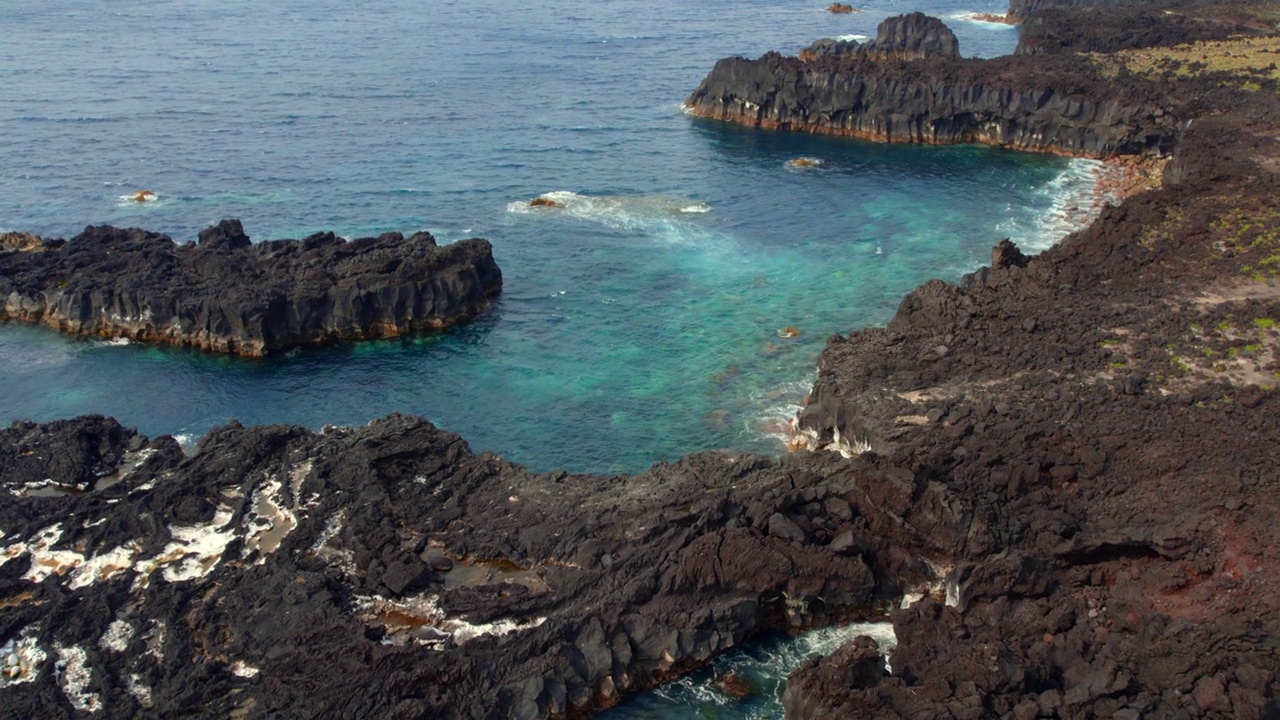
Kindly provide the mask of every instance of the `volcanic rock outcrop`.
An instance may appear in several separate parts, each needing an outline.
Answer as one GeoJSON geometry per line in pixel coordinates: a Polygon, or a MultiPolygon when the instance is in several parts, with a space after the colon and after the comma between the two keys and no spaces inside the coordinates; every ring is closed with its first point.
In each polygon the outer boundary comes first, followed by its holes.
{"type": "Polygon", "coordinates": [[[878,26],[877,37],[873,40],[863,43],[853,40],[824,39],[816,42],[801,51],[800,58],[808,60],[820,57],[843,57],[850,56],[881,60],[908,60],[932,57],[959,57],[959,44],[954,34],[942,21],[919,12],[914,12],[885,20],[878,26]]]}
{"type": "Polygon", "coordinates": [[[1173,46],[1188,43],[1244,36],[1257,36],[1272,31],[1275,27],[1247,15],[1238,14],[1231,4],[1181,4],[1188,7],[1179,7],[1173,2],[1143,4],[1120,3],[1085,6],[1080,10],[1062,9],[1052,6],[1037,10],[1023,20],[1015,55],[1031,55],[1070,52],[1111,53],[1121,50],[1173,46]]]}
{"type": "Polygon", "coordinates": [[[358,429],[244,428],[234,424],[209,433],[189,458],[169,436],[150,440],[99,416],[47,424],[17,423],[0,434],[0,660],[0,692],[6,712],[22,717],[72,717],[76,708],[105,710],[105,716],[271,716],[538,718],[613,704],[622,695],[687,670],[759,631],[879,615],[874,599],[900,596],[902,583],[925,584],[937,579],[917,551],[962,541],[963,518],[954,516],[939,487],[928,487],[907,471],[866,462],[857,468],[826,452],[774,459],[708,452],[628,478],[535,474],[488,454],[473,455],[461,439],[414,417],[392,416],[358,429]]]}
{"type": "Polygon", "coordinates": [[[1048,10],[1076,10],[1096,8],[1127,7],[1142,5],[1159,7],[1176,5],[1174,2],[1162,2],[1159,0],[1009,0],[1008,17],[1023,19],[1048,10]]]}
{"type": "Polygon", "coordinates": [[[1280,548],[1268,517],[1280,501],[1280,467],[1274,449],[1280,441],[1280,290],[1276,268],[1280,252],[1280,147],[1274,110],[1245,129],[1238,118],[1198,119],[1182,138],[1160,188],[1133,197],[1048,251],[1028,260],[1008,242],[993,251],[993,265],[952,284],[932,280],[906,297],[889,325],[833,338],[820,358],[817,382],[798,424],[813,444],[853,457],[871,453],[943,483],[970,520],[965,541],[954,556],[948,605],[926,600],[892,614],[898,644],[885,671],[864,643],[798,669],[787,685],[788,718],[1183,717],[1276,717],[1280,653],[1280,548]]]}
{"type": "MultiPolygon", "coordinates": [[[[15,425],[0,433],[0,708],[14,717],[271,716],[538,718],[587,712],[688,669],[768,628],[792,628],[889,614],[898,641],[886,664],[873,640],[863,637],[793,673],[783,700],[790,720],[865,718],[1272,718],[1280,715],[1280,548],[1274,518],[1280,499],[1280,100],[1271,85],[1243,93],[1239,75],[1180,75],[1164,86],[1185,118],[1159,188],[1136,194],[1037,258],[1004,241],[993,249],[992,263],[955,284],[931,280],[906,297],[889,325],[830,338],[798,429],[812,449],[776,458],[706,452],[626,478],[528,472],[415,418],[392,415],[361,428],[225,427],[212,431],[188,457],[171,437],[148,440],[104,417],[15,425]]],[[[75,243],[17,241],[3,258],[58,253],[75,243]]],[[[239,232],[211,232],[205,252],[247,252],[239,232]]],[[[1005,66],[1033,74],[1045,58],[1017,58],[1005,66]]],[[[935,60],[888,63],[907,75],[935,60]]]]}
{"type": "Polygon", "coordinates": [[[27,235],[5,236],[0,249],[0,320],[50,326],[72,334],[171,344],[245,356],[259,356],[301,345],[393,336],[443,328],[469,319],[488,307],[503,282],[489,243],[479,238],[439,247],[429,233],[419,232],[405,239],[399,232],[349,241],[324,232],[303,239],[251,243],[238,220],[226,220],[199,233],[199,242],[177,245],[167,236],[134,228],[90,227],[72,240],[43,240],[27,235]]]}
{"type": "Polygon", "coordinates": [[[1033,64],[1012,57],[964,61],[948,48],[955,37],[937,19],[910,20],[908,15],[882,24],[892,47],[906,50],[888,52],[889,58],[914,57],[924,52],[930,57],[914,60],[880,59],[875,52],[845,52],[847,45],[813,47],[798,59],[770,52],[756,60],[722,58],[684,104],[691,114],[750,126],[849,136],[881,141],[932,144],[975,142],[1028,150],[1098,157],[1120,154],[1163,153],[1171,149],[1181,127],[1164,94],[1150,82],[1117,83],[1104,79],[1086,58],[1065,54],[1033,64]]]}

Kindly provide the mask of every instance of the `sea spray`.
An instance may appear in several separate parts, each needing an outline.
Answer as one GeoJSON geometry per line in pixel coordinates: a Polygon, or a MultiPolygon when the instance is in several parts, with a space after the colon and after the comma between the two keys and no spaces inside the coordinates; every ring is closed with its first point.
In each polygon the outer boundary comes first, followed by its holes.
{"type": "Polygon", "coordinates": [[[710,717],[726,720],[758,720],[783,718],[781,699],[787,676],[809,657],[829,655],[857,636],[866,635],[874,638],[885,655],[896,646],[896,637],[890,622],[875,622],[825,628],[808,632],[796,637],[776,636],[759,639],[716,658],[706,667],[623,702],[619,707],[598,715],[603,720],[629,720],[656,717],[672,720],[699,720],[710,717]],[[733,698],[717,686],[716,679],[731,674],[745,681],[757,691],[744,699],[733,698]]]}

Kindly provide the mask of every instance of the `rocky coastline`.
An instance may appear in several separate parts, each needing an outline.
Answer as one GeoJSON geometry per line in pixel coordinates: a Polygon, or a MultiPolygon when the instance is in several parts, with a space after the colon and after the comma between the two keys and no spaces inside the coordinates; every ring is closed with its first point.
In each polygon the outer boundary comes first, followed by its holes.
{"type": "Polygon", "coordinates": [[[1270,33],[1264,20],[1250,16],[1226,14],[1211,21],[1159,9],[1105,6],[1073,11],[1055,10],[1033,15],[1025,23],[1015,56],[981,60],[960,58],[954,36],[941,21],[917,13],[884,20],[875,40],[864,43],[821,39],[791,58],[772,51],[755,60],[738,57],[721,59],[684,103],[688,114],[764,129],[801,131],[894,143],[939,144],[980,143],[1020,150],[1096,158],[1141,154],[1167,156],[1188,121],[1206,112],[1196,93],[1187,94],[1169,73],[1119,76],[1086,53],[1112,53],[1120,50],[1270,33]]]}
{"type": "MultiPolygon", "coordinates": [[[[360,428],[220,427],[187,456],[170,437],[147,439],[103,417],[0,429],[0,696],[15,717],[171,715],[534,718],[584,715],[693,667],[765,630],[889,616],[899,643],[887,662],[871,638],[860,638],[792,674],[784,701],[788,718],[1264,718],[1280,716],[1280,549],[1273,518],[1280,490],[1280,103],[1273,84],[1242,94],[1257,73],[1103,74],[1090,59],[1049,53],[994,61],[849,59],[733,61],[726,79],[816,77],[815,66],[880,84],[908,84],[939,67],[1014,84],[1084,63],[1095,71],[1067,101],[1054,92],[1017,127],[1057,128],[1027,148],[1092,154],[1166,154],[1160,187],[1132,194],[1088,227],[1034,258],[1001,241],[987,266],[955,283],[931,281],[908,295],[889,325],[831,337],[797,426],[805,449],[777,458],[705,452],[627,478],[530,472],[415,418],[393,415],[360,428]],[[1100,119],[1095,109],[1127,92],[1173,111],[1100,119]]],[[[884,92],[886,107],[910,105],[910,93],[884,92]]]]}
{"type": "Polygon", "coordinates": [[[398,232],[348,241],[327,232],[301,239],[252,243],[238,220],[225,220],[200,232],[198,242],[179,245],[166,235],[137,229],[92,226],[71,240],[48,240],[16,232],[0,239],[0,320],[51,327],[75,335],[174,345],[255,358],[300,346],[395,336],[445,328],[470,319],[490,306],[490,299],[501,291],[502,277],[488,242],[478,238],[440,247],[429,233],[419,232],[406,238],[398,232]]]}

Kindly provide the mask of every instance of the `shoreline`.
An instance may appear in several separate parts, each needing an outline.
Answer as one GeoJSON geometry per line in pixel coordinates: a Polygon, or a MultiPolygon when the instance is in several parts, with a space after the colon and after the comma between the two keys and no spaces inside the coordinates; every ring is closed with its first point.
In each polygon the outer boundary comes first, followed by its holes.
{"type": "Polygon", "coordinates": [[[889,325],[829,338],[799,424],[820,442],[867,453],[801,452],[774,457],[728,452],[697,453],[625,478],[527,471],[414,417],[391,415],[359,428],[219,427],[201,438],[198,455],[185,457],[172,437],[147,439],[102,416],[0,429],[0,488],[15,497],[0,506],[0,618],[13,651],[3,657],[7,706],[31,717],[65,713],[65,700],[139,716],[153,710],[224,715],[288,709],[300,715],[474,717],[495,713],[526,720],[590,713],[703,664],[768,628],[810,628],[871,611],[917,587],[945,588],[945,598],[923,597],[890,612],[896,643],[890,669],[873,638],[858,638],[791,674],[784,699],[788,720],[833,720],[854,717],[1267,717],[1280,712],[1280,553],[1272,510],[1280,504],[1280,392],[1280,203],[1280,98],[1255,95],[1226,108],[1220,78],[1168,78],[1167,92],[1215,114],[1182,129],[1165,168],[1119,163],[1096,199],[1127,194],[1082,230],[1030,258],[1009,242],[994,247],[991,263],[953,283],[931,280],[906,295],[889,325]],[[51,500],[14,492],[50,481],[81,491],[51,500]],[[1226,283],[1251,292],[1213,296],[1226,283]],[[1143,193],[1135,177],[1164,182],[1143,193]]]}
{"type": "MultiPolygon", "coordinates": [[[[1002,141],[988,135],[966,136],[959,140],[935,139],[922,136],[912,139],[900,139],[887,136],[881,131],[870,131],[811,124],[797,126],[790,122],[767,119],[748,120],[727,111],[706,111],[690,105],[681,104],[681,111],[685,114],[699,119],[730,123],[775,132],[797,132],[846,138],[882,144],[897,144],[931,146],[945,146],[971,144],[1018,152],[1052,155],[1066,158],[1111,161],[1132,156],[1128,154],[1111,152],[1093,153],[1064,149],[1053,146],[1041,146],[1002,141]]],[[[1155,159],[1168,159],[1158,155],[1155,159]]]]}

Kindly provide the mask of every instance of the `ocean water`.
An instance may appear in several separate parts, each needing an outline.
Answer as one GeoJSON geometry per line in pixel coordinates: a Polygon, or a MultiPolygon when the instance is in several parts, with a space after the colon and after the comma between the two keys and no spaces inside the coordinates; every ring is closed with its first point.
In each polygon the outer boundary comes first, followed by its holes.
{"type": "Polygon", "coordinates": [[[704,720],[711,718],[722,720],[779,720],[783,715],[780,702],[788,673],[810,657],[831,654],[850,639],[865,635],[875,639],[882,653],[888,654],[897,644],[890,622],[876,622],[824,628],[808,632],[794,638],[783,635],[775,635],[759,639],[748,646],[732,650],[691,674],[625,700],[617,707],[599,714],[599,720],[704,720]],[[732,697],[716,681],[729,673],[745,681],[750,692],[746,697],[732,697]]]}
{"type": "Polygon", "coordinates": [[[925,4],[878,0],[856,15],[831,15],[821,2],[653,1],[506,3],[483,0],[356,4],[170,0],[133,4],[56,1],[0,6],[0,137],[0,227],[70,237],[88,224],[109,223],[164,231],[182,242],[221,217],[240,217],[254,239],[293,237],[330,229],[349,236],[429,228],[443,243],[477,235],[492,239],[507,282],[501,299],[478,323],[439,336],[301,351],[260,363],[176,350],[68,339],[34,328],[0,327],[0,422],[105,412],[149,434],[196,435],[234,418],[246,423],[359,424],[393,410],[421,414],[467,437],[473,446],[542,469],[627,473],[701,449],[723,447],[776,452],[827,335],[887,320],[903,293],[929,277],[955,278],[981,264],[1000,236],[1042,249],[1063,233],[1056,210],[1086,201],[1092,181],[1090,164],[975,147],[914,148],[745,130],[688,118],[678,106],[720,56],[797,48],[826,35],[871,34],[885,16],[919,8],[950,18],[966,55],[996,55],[1012,50],[1017,29],[962,20],[964,12],[1000,10],[998,0],[925,4]],[[563,211],[531,209],[528,200],[550,192],[568,204],[563,211]],[[785,164],[798,156],[820,159],[821,166],[796,171],[785,164]],[[127,199],[144,188],[157,194],[151,203],[127,199]]]}
{"type": "MultiPolygon", "coordinates": [[[[392,411],[420,414],[465,436],[472,446],[542,470],[630,472],[698,450],[723,447],[777,453],[827,335],[887,321],[904,293],[930,277],[954,279],[987,261],[991,244],[1008,235],[1031,251],[1046,248],[1070,228],[1064,216],[1090,201],[1095,164],[977,147],[917,148],[741,129],[689,118],[679,106],[720,56],[797,49],[822,36],[872,35],[882,18],[917,8],[948,19],[968,56],[1010,53],[1017,29],[966,20],[971,12],[1003,12],[1004,0],[871,0],[852,16],[825,13],[826,0],[630,0],[515,3],[480,0],[285,3],[279,0],[160,0],[131,4],[89,0],[0,3],[0,228],[69,237],[90,223],[158,229],[183,242],[222,217],[239,217],[254,239],[297,237],[325,229],[348,236],[428,228],[444,243],[478,235],[491,239],[507,283],[494,308],[472,324],[440,335],[300,351],[264,361],[245,361],[168,348],[71,339],[37,328],[0,326],[0,422],[106,413],[151,435],[170,433],[187,440],[234,418],[246,423],[359,424],[392,411]],[[532,209],[528,200],[546,194],[565,203],[563,210],[532,209]],[[786,163],[802,156],[820,161],[800,170],[786,163]],[[157,194],[151,203],[127,199],[143,189],[157,194]]],[[[617,710],[615,717],[778,717],[778,679],[816,644],[762,644],[719,662],[753,676],[763,692],[744,704],[707,700],[707,684],[665,687],[617,710]]]]}

